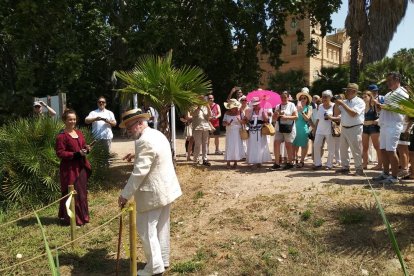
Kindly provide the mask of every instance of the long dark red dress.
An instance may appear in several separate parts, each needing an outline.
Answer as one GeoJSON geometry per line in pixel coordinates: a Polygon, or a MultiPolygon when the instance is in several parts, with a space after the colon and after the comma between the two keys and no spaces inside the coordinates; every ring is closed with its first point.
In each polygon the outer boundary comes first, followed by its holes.
{"type": "MultiPolygon", "coordinates": [[[[78,138],[74,138],[64,131],[63,130],[57,135],[55,148],[57,156],[61,159],[60,168],[60,180],[62,196],[67,195],[68,191],[68,185],[73,184],[77,193],[75,197],[76,225],[83,225],[89,222],[89,215],[87,197],[87,182],[91,172],[91,166],[89,162],[85,157],[79,156],[79,153],[81,149],[85,148],[86,144],[84,137],[81,131],[77,130],[76,131],[78,138]]],[[[68,224],[70,221],[66,209],[65,203],[68,198],[64,198],[60,203],[59,212],[58,217],[68,224]]]]}

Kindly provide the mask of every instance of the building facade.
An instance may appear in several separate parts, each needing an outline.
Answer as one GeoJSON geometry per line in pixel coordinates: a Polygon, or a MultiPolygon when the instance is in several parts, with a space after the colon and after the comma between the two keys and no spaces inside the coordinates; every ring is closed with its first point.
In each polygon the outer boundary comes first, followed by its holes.
{"type": "Polygon", "coordinates": [[[278,70],[271,66],[269,62],[268,54],[264,54],[258,53],[259,64],[262,71],[260,82],[261,87],[267,87],[269,78],[276,72],[286,72],[290,70],[304,70],[307,85],[310,86],[312,82],[319,78],[318,73],[322,67],[336,67],[343,64],[349,63],[350,57],[350,41],[344,29],[339,30],[332,34],[322,37],[320,28],[316,27],[312,27],[309,19],[298,20],[292,17],[285,21],[286,34],[283,39],[284,44],[280,58],[285,62],[278,70]],[[316,46],[320,52],[315,56],[311,57],[307,57],[307,43],[313,38],[316,42],[316,46]],[[299,28],[304,34],[304,43],[298,44],[296,32],[299,28]]]}

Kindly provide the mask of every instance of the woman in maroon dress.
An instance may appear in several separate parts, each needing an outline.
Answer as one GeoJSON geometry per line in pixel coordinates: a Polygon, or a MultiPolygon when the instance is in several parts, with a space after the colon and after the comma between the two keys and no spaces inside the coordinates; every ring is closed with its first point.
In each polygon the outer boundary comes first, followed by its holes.
{"type": "MultiPolygon", "coordinates": [[[[66,128],[57,135],[55,148],[57,156],[61,159],[60,168],[60,180],[62,197],[68,194],[68,185],[73,184],[77,193],[75,197],[76,224],[79,226],[89,222],[89,215],[87,197],[87,182],[91,172],[91,167],[89,162],[86,158],[86,154],[90,151],[90,146],[86,144],[84,137],[81,131],[75,129],[77,120],[76,114],[74,110],[68,109],[61,116],[66,128]]],[[[69,218],[66,209],[65,203],[68,198],[64,198],[60,202],[59,212],[58,216],[65,224],[69,224],[69,218]]]]}

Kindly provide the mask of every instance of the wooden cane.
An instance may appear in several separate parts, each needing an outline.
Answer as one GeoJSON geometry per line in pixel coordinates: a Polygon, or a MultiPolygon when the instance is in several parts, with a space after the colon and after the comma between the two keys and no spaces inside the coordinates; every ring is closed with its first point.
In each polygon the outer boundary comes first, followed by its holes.
{"type": "Polygon", "coordinates": [[[122,214],[119,218],[119,231],[118,240],[117,253],[116,270],[116,276],[120,275],[119,274],[119,262],[120,258],[121,244],[122,235],[123,223],[123,216],[122,214]]]}

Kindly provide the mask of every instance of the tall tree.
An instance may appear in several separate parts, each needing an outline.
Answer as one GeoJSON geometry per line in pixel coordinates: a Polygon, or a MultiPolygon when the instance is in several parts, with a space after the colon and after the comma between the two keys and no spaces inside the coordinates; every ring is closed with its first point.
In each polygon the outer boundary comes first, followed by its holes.
{"type": "Polygon", "coordinates": [[[379,0],[348,0],[348,14],[345,23],[346,30],[351,40],[351,58],[350,77],[352,82],[358,82],[359,70],[368,64],[382,59],[386,55],[391,41],[398,26],[405,15],[408,3],[408,0],[391,0],[387,1],[379,0]],[[358,61],[359,53],[363,53],[360,61],[358,61]]]}

